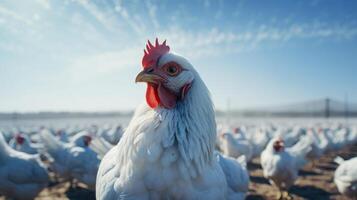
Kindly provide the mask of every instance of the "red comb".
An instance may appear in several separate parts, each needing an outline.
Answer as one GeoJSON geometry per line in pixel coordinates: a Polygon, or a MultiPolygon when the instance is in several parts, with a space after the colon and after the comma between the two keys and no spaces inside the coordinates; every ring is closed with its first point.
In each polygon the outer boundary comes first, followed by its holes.
{"type": "Polygon", "coordinates": [[[157,59],[164,54],[170,51],[170,47],[166,45],[166,40],[161,44],[159,44],[158,39],[157,37],[155,41],[155,46],[153,46],[149,40],[146,46],[146,49],[144,49],[144,55],[142,59],[142,64],[144,68],[148,67],[157,62],[157,59]]]}

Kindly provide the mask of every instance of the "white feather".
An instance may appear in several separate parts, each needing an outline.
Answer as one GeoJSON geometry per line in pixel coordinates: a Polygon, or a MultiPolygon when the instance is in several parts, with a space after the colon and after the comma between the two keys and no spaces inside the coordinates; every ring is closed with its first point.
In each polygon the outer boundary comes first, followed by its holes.
{"type": "Polygon", "coordinates": [[[22,200],[27,200],[34,199],[41,190],[46,187],[49,180],[47,172],[44,167],[39,158],[38,155],[32,155],[17,151],[10,148],[5,141],[2,134],[0,132],[0,193],[11,198],[22,200]]]}
{"type": "Polygon", "coordinates": [[[356,168],[357,162],[357,157],[356,157],[349,160],[342,162],[338,168],[336,170],[334,176],[334,181],[340,193],[341,193],[351,198],[353,198],[357,196],[357,166],[356,168]]]}
{"type": "Polygon", "coordinates": [[[226,180],[221,167],[214,157],[214,149],[216,133],[216,126],[213,105],[208,90],[196,71],[184,58],[171,54],[167,54],[159,60],[163,63],[173,59],[187,69],[194,77],[191,88],[183,101],[179,101],[174,109],[166,109],[159,107],[155,109],[151,109],[144,104],[137,108],[131,121],[118,144],[106,154],[101,162],[97,178],[96,194],[98,199],[106,200],[117,199],[227,199],[228,189],[226,180]]]}

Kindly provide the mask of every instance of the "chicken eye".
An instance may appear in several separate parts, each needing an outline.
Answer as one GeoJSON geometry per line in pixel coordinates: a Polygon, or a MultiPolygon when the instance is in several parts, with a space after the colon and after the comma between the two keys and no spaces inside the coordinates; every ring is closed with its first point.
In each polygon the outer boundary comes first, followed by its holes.
{"type": "Polygon", "coordinates": [[[166,69],[167,73],[171,75],[175,75],[178,71],[177,67],[175,66],[168,66],[166,69]]]}
{"type": "Polygon", "coordinates": [[[175,62],[168,62],[170,63],[166,63],[163,67],[163,70],[167,75],[172,76],[177,76],[182,70],[181,66],[175,62]]]}
{"type": "Polygon", "coordinates": [[[181,69],[179,65],[175,63],[171,62],[171,63],[166,64],[164,67],[165,72],[170,76],[176,76],[180,73],[181,69]]]}

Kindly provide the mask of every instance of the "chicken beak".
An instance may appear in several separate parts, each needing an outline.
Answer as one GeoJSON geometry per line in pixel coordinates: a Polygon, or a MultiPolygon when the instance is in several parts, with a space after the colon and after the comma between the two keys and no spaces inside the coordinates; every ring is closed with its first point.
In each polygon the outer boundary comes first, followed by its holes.
{"type": "Polygon", "coordinates": [[[157,84],[159,80],[160,81],[161,81],[165,80],[160,76],[152,73],[147,72],[144,70],[140,72],[136,77],[135,81],[136,83],[139,82],[144,82],[157,84]]]}

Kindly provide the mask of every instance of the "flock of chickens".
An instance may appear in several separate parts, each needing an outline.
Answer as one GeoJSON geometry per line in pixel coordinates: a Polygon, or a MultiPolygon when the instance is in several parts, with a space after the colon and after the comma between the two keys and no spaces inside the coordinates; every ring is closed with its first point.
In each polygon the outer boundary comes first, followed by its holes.
{"type": "Polygon", "coordinates": [[[94,190],[96,182],[96,176],[101,157],[100,150],[89,147],[97,142],[94,140],[102,140],[109,144],[114,144],[118,142],[123,131],[120,126],[103,131],[97,130],[96,126],[84,130],[72,129],[61,129],[57,130],[41,128],[29,130],[4,131],[0,132],[0,194],[17,199],[34,199],[41,190],[48,186],[51,173],[55,175],[53,178],[56,183],[67,181],[71,181],[71,187],[78,182],[85,184],[90,189],[94,190]],[[99,135],[95,134],[102,133],[99,135]]]}
{"type": "MultiPolygon", "coordinates": [[[[171,52],[165,40],[161,45],[156,38],[155,44],[147,43],[142,62],[143,70],[135,77],[135,82],[144,82],[147,86],[145,102],[137,108],[125,131],[118,126],[109,128],[92,126],[82,129],[71,128],[54,130],[49,127],[42,127],[29,130],[4,131],[0,136],[0,194],[16,199],[34,199],[39,192],[48,185],[51,174],[57,182],[70,181],[72,187],[79,183],[87,185],[89,189],[95,189],[97,200],[140,199],[244,199],[248,191],[249,179],[247,163],[256,157],[260,158],[265,177],[280,190],[278,199],[289,199],[288,191],[298,177],[298,170],[309,161],[313,162],[329,151],[335,151],[343,147],[357,142],[357,126],[334,126],[330,124],[322,126],[288,126],[278,125],[256,126],[242,126],[235,128],[223,125],[217,127],[214,109],[209,90],[191,63],[183,57],[171,52]]],[[[357,158],[346,161],[337,157],[336,162],[341,163],[335,174],[335,182],[340,192],[351,197],[357,197],[357,158]]]]}
{"type": "MultiPolygon", "coordinates": [[[[0,194],[17,199],[33,199],[43,189],[50,183],[49,173],[55,174],[53,181],[70,181],[71,185],[79,182],[91,189],[95,189],[97,172],[101,160],[106,153],[118,143],[124,131],[121,126],[103,127],[92,126],[80,129],[69,128],[56,130],[41,128],[24,130],[2,131],[0,135],[0,194]]],[[[265,177],[281,191],[278,198],[288,198],[288,188],[293,185],[298,176],[298,170],[309,162],[314,162],[328,152],[338,150],[357,141],[357,127],[343,127],[342,125],[305,127],[301,126],[275,126],[271,125],[257,126],[243,126],[234,128],[222,125],[218,127],[216,145],[216,156],[221,166],[225,167],[224,172],[238,174],[239,178],[230,180],[234,183],[239,194],[236,199],[243,199],[248,191],[249,179],[249,174],[246,167],[248,161],[259,156],[265,177]]],[[[357,197],[357,157],[346,161],[338,157],[334,161],[340,165],[335,172],[334,181],[339,191],[349,197],[357,197]]]]}
{"type": "MultiPolygon", "coordinates": [[[[232,129],[223,128],[218,134],[217,144],[217,148],[222,151],[225,155],[236,158],[244,157],[248,162],[254,158],[259,157],[265,178],[269,179],[272,185],[276,186],[279,190],[278,199],[291,198],[287,192],[298,177],[298,171],[310,162],[313,164],[321,157],[330,152],[335,152],[346,146],[355,144],[357,141],[357,127],[344,127],[341,125],[319,125],[307,127],[299,126],[284,126],[276,127],[272,126],[252,127],[243,127],[232,129]]],[[[335,162],[341,165],[336,170],[334,179],[336,186],[341,193],[351,198],[357,196],[357,167],[353,167],[357,164],[357,157],[346,161],[340,157],[336,157],[335,162]]]]}

